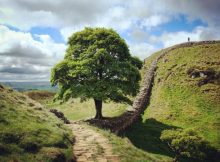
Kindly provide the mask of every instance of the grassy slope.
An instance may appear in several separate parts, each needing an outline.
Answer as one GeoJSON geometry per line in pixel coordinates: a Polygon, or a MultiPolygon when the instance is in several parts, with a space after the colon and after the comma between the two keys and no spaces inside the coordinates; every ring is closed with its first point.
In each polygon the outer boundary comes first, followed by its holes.
{"type": "MultiPolygon", "coordinates": [[[[107,138],[108,138],[111,143],[113,147],[113,152],[118,155],[120,156],[120,158],[121,162],[170,162],[173,160],[169,156],[156,153],[149,152],[135,146],[130,139],[125,136],[120,137],[113,134],[108,131],[99,129],[95,127],[91,126],[89,126],[93,129],[101,133],[107,138]]],[[[136,134],[139,132],[134,132],[132,133],[136,134]]],[[[142,142],[144,142],[143,140],[142,142]]]]}
{"type": "MultiPolygon", "coordinates": [[[[107,131],[101,130],[97,128],[91,127],[92,128],[98,131],[108,138],[110,142],[111,142],[113,146],[114,152],[120,156],[122,161],[127,162],[133,161],[134,162],[139,161],[160,162],[167,161],[171,161],[171,158],[167,156],[155,154],[150,152],[147,152],[134,146],[128,139],[127,137],[119,137],[107,131]]],[[[54,108],[58,109],[64,113],[67,118],[73,120],[73,121],[83,119],[89,118],[93,117],[95,113],[94,102],[91,100],[81,103],[79,99],[74,99],[68,102],[61,105],[57,103],[53,103],[52,101],[52,97],[51,97],[46,98],[41,96],[48,96],[48,92],[42,91],[28,91],[24,93],[26,94],[32,98],[37,100],[41,103],[45,105],[49,108],[54,108]],[[42,93],[44,94],[46,95],[42,95],[42,93]]],[[[103,112],[104,116],[115,116],[119,115],[123,112],[124,112],[127,105],[114,103],[110,102],[112,103],[104,103],[103,108],[103,112]]]]}
{"type": "Polygon", "coordinates": [[[73,138],[71,133],[62,122],[58,119],[51,113],[47,112],[38,102],[32,100],[26,96],[18,92],[8,88],[0,88],[0,161],[8,161],[12,160],[19,161],[51,161],[55,159],[70,159],[72,156],[72,145],[70,140],[73,138]]]}
{"type": "MultiPolygon", "coordinates": [[[[27,91],[23,93],[27,95],[31,98],[47,106],[47,108],[54,108],[58,110],[63,112],[68,119],[73,121],[85,119],[94,117],[95,115],[95,108],[94,101],[91,99],[84,102],[81,102],[80,99],[71,99],[67,102],[62,104],[59,104],[59,102],[52,102],[54,94],[54,93],[46,91],[38,90],[34,90],[36,91],[27,91]]],[[[110,102],[108,103],[103,103],[103,115],[109,117],[116,116],[124,112],[127,106],[128,105],[117,103],[110,102]]]]}
{"type": "MultiPolygon", "coordinates": [[[[200,87],[196,84],[203,78],[198,78],[192,79],[187,73],[188,69],[196,66],[199,70],[207,70],[207,67],[213,68],[218,74],[220,70],[219,66],[220,44],[213,45],[197,46],[186,48],[182,48],[172,51],[159,62],[154,84],[151,101],[143,117],[144,118],[143,122],[134,124],[132,127],[123,134],[123,138],[114,135],[106,131],[98,130],[111,140],[115,152],[121,156],[122,161],[171,161],[174,156],[167,146],[161,142],[160,137],[162,131],[168,129],[180,127],[185,128],[194,128],[213,145],[219,149],[219,139],[217,135],[220,134],[219,129],[219,114],[220,109],[219,86],[217,82],[206,84],[200,87]]],[[[78,99],[72,101],[62,105],[56,104],[52,104],[50,100],[41,100],[42,103],[46,103],[49,108],[54,107],[64,112],[67,117],[73,120],[83,119],[94,116],[94,104],[92,100],[88,101],[84,103],[80,103],[78,99]]],[[[125,110],[126,105],[115,105],[114,103],[110,103],[104,106],[104,116],[111,116],[118,115],[125,110]]],[[[152,61],[159,55],[161,50],[145,60],[145,66],[142,72],[144,74],[148,69],[152,61]]]]}
{"type": "MultiPolygon", "coordinates": [[[[216,78],[210,83],[198,86],[199,82],[205,78],[201,77],[193,78],[186,73],[190,69],[196,69],[205,71],[209,69],[215,71],[216,75],[220,73],[220,43],[216,44],[198,45],[191,47],[180,48],[172,51],[162,59],[159,62],[157,72],[155,79],[150,103],[144,115],[144,121],[154,120],[168,126],[174,126],[184,128],[193,128],[206,139],[211,142],[212,145],[219,149],[220,149],[220,140],[219,136],[220,132],[220,77],[216,78]]],[[[153,54],[150,58],[146,60],[146,69],[147,69],[151,60],[158,54],[153,54]]]]}
{"type": "MultiPolygon", "coordinates": [[[[52,105],[48,105],[49,107],[56,108],[64,113],[68,119],[73,120],[80,120],[84,119],[93,118],[95,115],[95,105],[93,100],[89,100],[85,102],[80,102],[80,99],[73,99],[62,105],[56,103],[52,105]]],[[[111,103],[104,103],[103,106],[103,116],[109,117],[116,116],[120,114],[126,110],[124,109],[128,106],[127,105],[115,103],[109,102],[111,103]]]]}

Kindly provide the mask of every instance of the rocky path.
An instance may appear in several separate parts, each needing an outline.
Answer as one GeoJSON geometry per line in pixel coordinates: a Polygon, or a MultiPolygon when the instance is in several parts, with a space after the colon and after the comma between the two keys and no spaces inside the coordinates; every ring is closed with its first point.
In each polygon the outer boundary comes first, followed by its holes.
{"type": "Polygon", "coordinates": [[[118,156],[113,154],[112,149],[112,147],[108,140],[99,133],[94,130],[93,130],[84,124],[80,123],[73,123],[68,125],[72,128],[72,130],[75,137],[75,142],[73,147],[73,151],[77,162],[118,162],[120,161],[118,156]]]}

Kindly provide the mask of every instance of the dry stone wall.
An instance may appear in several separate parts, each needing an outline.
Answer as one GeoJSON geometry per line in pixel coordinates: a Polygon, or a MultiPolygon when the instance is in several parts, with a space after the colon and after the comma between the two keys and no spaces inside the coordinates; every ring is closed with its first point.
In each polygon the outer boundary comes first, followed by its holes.
{"type": "Polygon", "coordinates": [[[145,111],[150,100],[152,86],[153,86],[155,71],[156,73],[157,65],[158,61],[171,51],[176,49],[179,48],[186,47],[190,47],[196,45],[211,44],[220,43],[220,41],[203,41],[199,42],[189,42],[176,45],[161,51],[161,53],[151,64],[150,68],[143,78],[144,80],[141,88],[133,103],[132,108],[124,113],[118,117],[105,119],[103,120],[91,119],[93,120],[88,120],[89,123],[105,129],[109,129],[113,132],[117,134],[130,126],[135,122],[141,119],[141,116],[144,112],[145,111]]]}

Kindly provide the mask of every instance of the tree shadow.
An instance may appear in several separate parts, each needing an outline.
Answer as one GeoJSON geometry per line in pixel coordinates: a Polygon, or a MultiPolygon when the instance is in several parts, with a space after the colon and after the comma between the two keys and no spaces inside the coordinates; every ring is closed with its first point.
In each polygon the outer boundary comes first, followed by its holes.
{"type": "Polygon", "coordinates": [[[137,122],[135,123],[129,128],[125,131],[124,131],[122,135],[128,138],[132,143],[132,144],[138,148],[148,152],[157,154],[166,155],[172,157],[174,157],[174,154],[167,145],[160,140],[160,137],[163,130],[171,129],[175,129],[179,127],[177,127],[169,125],[167,125],[152,118],[148,119],[144,122],[137,122]]]}

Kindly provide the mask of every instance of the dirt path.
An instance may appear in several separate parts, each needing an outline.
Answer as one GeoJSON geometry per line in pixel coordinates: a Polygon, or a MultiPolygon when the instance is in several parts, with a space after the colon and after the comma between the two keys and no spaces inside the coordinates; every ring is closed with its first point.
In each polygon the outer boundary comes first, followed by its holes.
{"type": "Polygon", "coordinates": [[[73,124],[69,124],[72,130],[75,137],[75,143],[73,147],[73,151],[76,158],[77,162],[118,162],[120,161],[118,156],[113,154],[112,149],[112,147],[108,140],[99,133],[93,130],[87,126],[81,123],[71,123],[73,124]]]}

